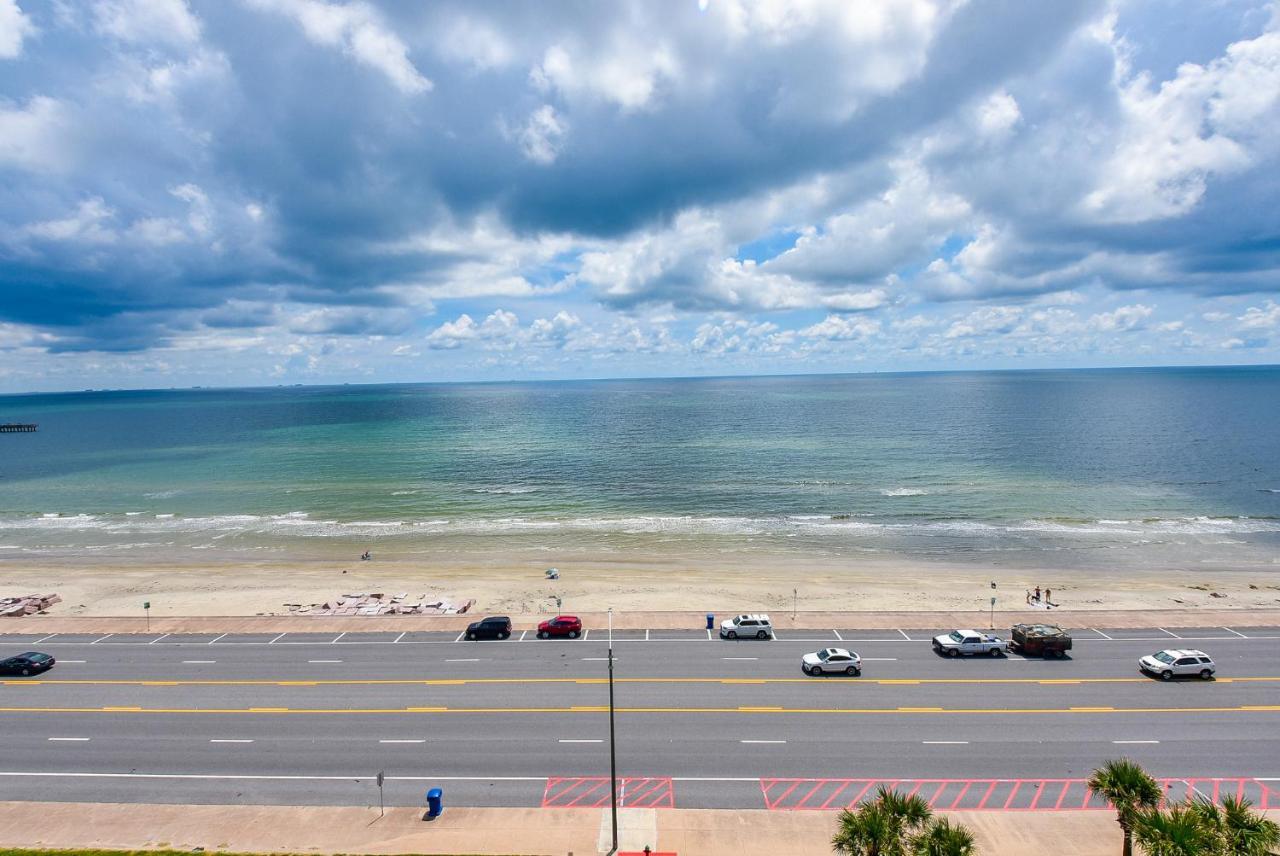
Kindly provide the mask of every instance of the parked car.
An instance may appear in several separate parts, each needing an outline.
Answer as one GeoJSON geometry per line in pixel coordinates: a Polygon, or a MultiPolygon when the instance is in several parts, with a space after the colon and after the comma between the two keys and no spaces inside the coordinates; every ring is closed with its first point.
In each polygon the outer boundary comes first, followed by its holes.
{"type": "Polygon", "coordinates": [[[853,676],[861,674],[861,658],[857,653],[840,648],[828,648],[809,654],[805,654],[802,658],[802,670],[806,673],[813,676],[829,673],[841,673],[853,676]]]}
{"type": "Polygon", "coordinates": [[[1017,624],[1012,627],[1011,639],[1008,648],[1016,653],[1047,658],[1064,657],[1073,644],[1072,637],[1058,626],[1042,624],[1017,624]]]}
{"type": "Polygon", "coordinates": [[[582,633],[582,622],[577,616],[562,616],[541,622],[538,626],[537,636],[541,639],[547,639],[553,637],[566,637],[571,639],[576,638],[582,633]]]}
{"type": "Polygon", "coordinates": [[[1166,681],[1181,676],[1198,676],[1205,680],[1212,678],[1216,672],[1216,664],[1203,651],[1184,649],[1168,649],[1140,658],[1139,665],[1141,671],[1157,676],[1166,681]]]}
{"type": "Polygon", "coordinates": [[[952,657],[976,655],[1003,656],[1007,651],[1007,643],[999,637],[969,629],[952,630],[949,634],[935,636],[931,643],[935,651],[952,657]]]}
{"type": "Polygon", "coordinates": [[[28,652],[0,661],[0,674],[28,676],[46,671],[55,665],[56,660],[53,656],[38,652],[28,652]]]}
{"type": "Polygon", "coordinates": [[[770,638],[773,634],[773,629],[768,615],[760,614],[742,614],[722,622],[720,628],[720,637],[734,639],[741,637],[752,637],[760,639],[770,638]]]}
{"type": "Polygon", "coordinates": [[[491,616],[469,624],[464,637],[468,640],[494,639],[503,640],[508,639],[512,632],[512,624],[510,618],[506,616],[491,616]]]}

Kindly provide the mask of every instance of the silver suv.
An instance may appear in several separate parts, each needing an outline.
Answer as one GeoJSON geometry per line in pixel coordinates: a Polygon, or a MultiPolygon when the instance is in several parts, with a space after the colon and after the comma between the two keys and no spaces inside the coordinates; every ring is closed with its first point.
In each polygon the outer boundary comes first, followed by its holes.
{"type": "Polygon", "coordinates": [[[752,637],[760,639],[770,638],[773,634],[773,629],[768,615],[760,614],[743,614],[722,622],[720,628],[720,637],[734,639],[741,637],[752,637]]]}
{"type": "Polygon", "coordinates": [[[1179,676],[1197,676],[1206,680],[1212,678],[1216,671],[1216,665],[1204,652],[1197,650],[1168,649],[1140,658],[1139,669],[1167,681],[1179,676]]]}

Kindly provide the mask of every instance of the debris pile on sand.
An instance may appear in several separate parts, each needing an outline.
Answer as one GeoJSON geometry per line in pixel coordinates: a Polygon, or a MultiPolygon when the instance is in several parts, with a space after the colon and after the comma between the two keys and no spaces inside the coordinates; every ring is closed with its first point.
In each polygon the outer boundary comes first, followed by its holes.
{"type": "Polygon", "coordinates": [[[283,604],[292,615],[330,616],[403,615],[444,615],[465,614],[475,605],[475,599],[457,601],[446,599],[427,600],[426,594],[413,601],[408,600],[408,593],[403,593],[389,597],[382,593],[352,593],[343,595],[337,599],[318,604],[283,604]]]}
{"type": "Polygon", "coordinates": [[[48,608],[62,600],[58,594],[47,594],[45,595],[29,595],[0,598],[0,617],[18,617],[45,612],[48,608]]]}

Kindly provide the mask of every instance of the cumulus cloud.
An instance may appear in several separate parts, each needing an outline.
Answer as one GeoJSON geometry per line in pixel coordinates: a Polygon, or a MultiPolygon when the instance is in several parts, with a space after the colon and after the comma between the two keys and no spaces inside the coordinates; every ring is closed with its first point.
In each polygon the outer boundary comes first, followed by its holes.
{"type": "Polygon", "coordinates": [[[46,96],[35,96],[24,106],[17,106],[0,99],[0,167],[10,166],[37,171],[61,169],[68,165],[70,154],[66,140],[69,129],[69,119],[64,105],[57,100],[46,96]]]}
{"type": "Polygon", "coordinates": [[[25,15],[16,0],[0,0],[0,59],[14,59],[21,55],[24,39],[34,35],[38,31],[29,17],[25,15]]]}
{"type": "Polygon", "coordinates": [[[200,41],[201,25],[183,0],[99,0],[92,5],[95,27],[101,33],[126,42],[165,44],[175,46],[186,46],[200,41]]]}

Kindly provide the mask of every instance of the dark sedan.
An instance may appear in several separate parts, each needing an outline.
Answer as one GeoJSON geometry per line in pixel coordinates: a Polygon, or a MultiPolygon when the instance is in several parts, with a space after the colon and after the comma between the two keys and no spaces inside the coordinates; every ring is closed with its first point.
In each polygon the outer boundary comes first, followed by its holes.
{"type": "Polygon", "coordinates": [[[15,675],[28,676],[51,669],[56,661],[52,655],[36,652],[28,652],[0,661],[0,675],[15,675]]]}
{"type": "Polygon", "coordinates": [[[512,624],[509,618],[505,616],[490,616],[469,625],[466,631],[465,638],[469,640],[492,639],[505,640],[512,634],[512,624]]]}

